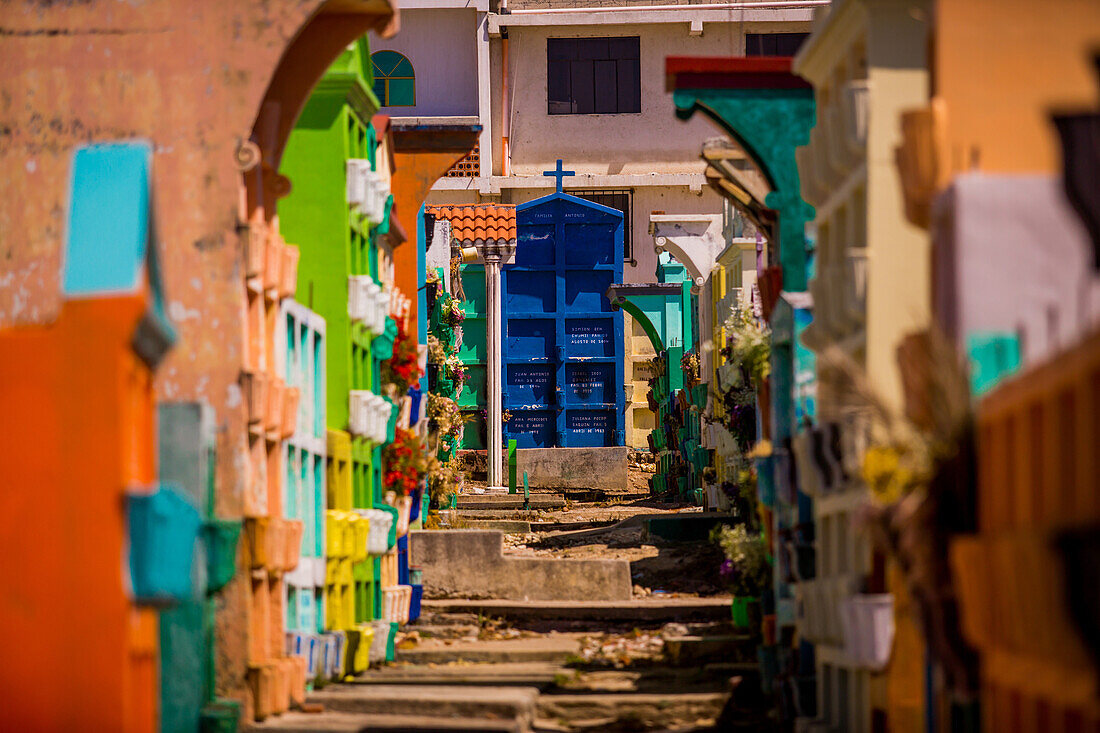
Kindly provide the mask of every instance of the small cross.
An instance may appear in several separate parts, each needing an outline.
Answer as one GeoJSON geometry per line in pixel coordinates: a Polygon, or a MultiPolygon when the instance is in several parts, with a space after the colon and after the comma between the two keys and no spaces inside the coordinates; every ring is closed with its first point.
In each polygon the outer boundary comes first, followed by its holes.
{"type": "Polygon", "coordinates": [[[557,159],[556,170],[550,171],[544,171],[543,175],[547,177],[552,177],[556,178],[557,190],[558,194],[563,192],[563,178],[567,176],[572,176],[577,175],[572,171],[563,171],[563,159],[557,159]]]}

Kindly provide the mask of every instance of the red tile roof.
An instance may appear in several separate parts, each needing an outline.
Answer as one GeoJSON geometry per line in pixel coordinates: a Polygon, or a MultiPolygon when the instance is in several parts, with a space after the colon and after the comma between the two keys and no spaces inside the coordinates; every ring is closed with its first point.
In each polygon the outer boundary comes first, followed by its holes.
{"type": "Polygon", "coordinates": [[[440,205],[426,207],[426,211],[450,222],[452,226],[452,235],[455,241],[461,244],[471,244],[478,240],[487,241],[517,241],[516,220],[516,209],[514,205],[440,205]]]}

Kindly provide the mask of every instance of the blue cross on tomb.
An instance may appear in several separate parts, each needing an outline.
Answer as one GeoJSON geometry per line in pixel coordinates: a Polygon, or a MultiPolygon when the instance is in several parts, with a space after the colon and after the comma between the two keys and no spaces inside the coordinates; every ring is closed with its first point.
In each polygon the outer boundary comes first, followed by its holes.
{"type": "Polygon", "coordinates": [[[556,180],[556,193],[563,193],[563,178],[569,176],[573,176],[577,174],[573,171],[563,171],[563,159],[558,159],[556,163],[556,170],[548,171],[543,171],[543,175],[547,177],[554,177],[556,180]]]}

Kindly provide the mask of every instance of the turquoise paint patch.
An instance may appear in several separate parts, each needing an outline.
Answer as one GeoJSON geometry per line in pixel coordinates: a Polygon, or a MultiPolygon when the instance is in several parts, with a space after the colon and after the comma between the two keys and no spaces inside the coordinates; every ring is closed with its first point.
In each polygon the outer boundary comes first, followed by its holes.
{"type": "Polygon", "coordinates": [[[160,604],[190,600],[197,597],[192,571],[198,537],[202,522],[197,510],[175,487],[163,485],[152,493],[136,495],[127,496],[128,534],[130,549],[130,574],[134,601],[143,604],[160,604]]]}
{"type": "Polygon", "coordinates": [[[1021,364],[1021,358],[1019,337],[1013,333],[989,332],[975,332],[967,336],[967,354],[970,366],[970,382],[972,394],[976,397],[981,397],[990,391],[1005,379],[1018,371],[1021,364]]]}
{"type": "Polygon", "coordinates": [[[150,143],[143,141],[85,146],[76,150],[73,161],[68,239],[63,278],[63,293],[68,296],[131,292],[137,288],[139,275],[146,258],[150,236],[150,174],[152,149],[150,143]]]}

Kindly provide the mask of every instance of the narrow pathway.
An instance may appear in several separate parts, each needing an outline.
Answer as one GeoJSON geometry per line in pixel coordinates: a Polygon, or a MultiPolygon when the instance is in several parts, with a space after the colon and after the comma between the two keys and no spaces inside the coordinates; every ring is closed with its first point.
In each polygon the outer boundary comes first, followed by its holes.
{"type": "Polygon", "coordinates": [[[559,601],[555,602],[453,599],[425,601],[420,619],[405,630],[393,665],[368,670],[360,679],[312,692],[308,702],[325,712],[288,714],[258,727],[285,731],[346,730],[571,732],[576,731],[770,731],[755,653],[756,641],[730,624],[730,599],[716,582],[720,554],[706,539],[709,518],[690,507],[662,506],[645,497],[584,497],[590,501],[576,501],[560,494],[538,494],[540,508],[530,512],[507,502],[512,497],[464,498],[452,520],[455,524],[507,531],[505,546],[508,555],[568,558],[620,558],[630,561],[635,598],[622,602],[559,601]]]}

